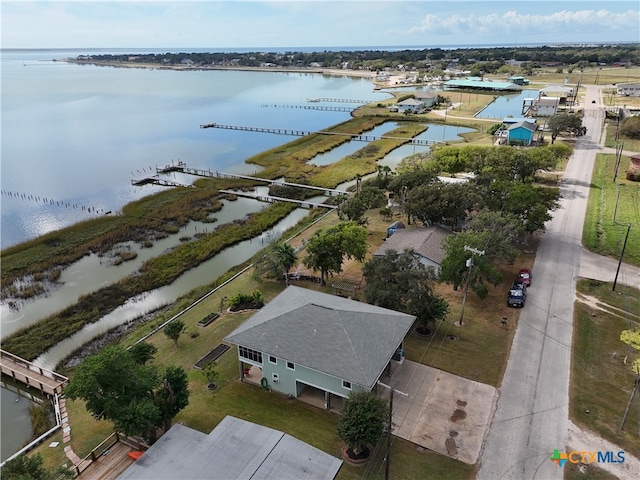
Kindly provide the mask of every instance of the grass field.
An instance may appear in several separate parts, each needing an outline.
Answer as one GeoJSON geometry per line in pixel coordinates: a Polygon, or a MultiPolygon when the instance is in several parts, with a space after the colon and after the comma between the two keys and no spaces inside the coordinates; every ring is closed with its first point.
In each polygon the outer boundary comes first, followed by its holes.
{"type": "Polygon", "coordinates": [[[627,363],[638,353],[619,340],[621,330],[640,326],[640,292],[631,288],[618,286],[614,293],[611,284],[589,280],[580,280],[577,286],[578,300],[575,304],[570,395],[570,416],[576,424],[596,432],[603,437],[636,456],[640,456],[640,397],[636,397],[627,420],[625,430],[620,429],[621,421],[633,387],[634,375],[627,363]]]}
{"type": "Polygon", "coordinates": [[[629,158],[623,156],[621,162],[616,182],[613,181],[616,156],[609,154],[598,154],[595,163],[583,235],[583,245],[593,251],[600,254],[619,258],[627,231],[627,226],[631,225],[625,251],[624,262],[635,265],[640,265],[640,183],[626,180],[624,173],[629,164],[629,158]]]}
{"type": "MultiPolygon", "coordinates": [[[[261,290],[267,302],[280,292],[285,285],[255,279],[250,270],[181,316],[186,328],[176,347],[161,331],[147,340],[158,347],[155,364],[161,367],[171,364],[181,366],[189,373],[190,404],[174,419],[202,432],[209,432],[228,414],[284,431],[333,455],[339,456],[342,445],[335,432],[337,417],[330,413],[238,381],[238,361],[235,349],[228,350],[216,363],[220,375],[219,388],[212,392],[207,389],[204,373],[191,367],[203,356],[221,342],[224,337],[249,317],[251,313],[234,314],[224,311],[222,316],[206,327],[199,327],[195,324],[212,311],[219,311],[224,299],[240,292],[261,290]]],[[[518,312],[505,306],[503,285],[493,289],[489,298],[482,303],[470,294],[467,301],[463,326],[458,326],[462,294],[443,284],[439,289],[451,302],[452,313],[430,338],[408,335],[406,345],[408,358],[479,381],[497,386],[502,376],[518,312]],[[509,317],[509,326],[505,329],[500,322],[503,315],[509,317]]],[[[428,451],[419,452],[412,443],[395,438],[393,446],[393,478],[411,479],[418,478],[465,479],[474,477],[474,467],[428,451]]],[[[72,446],[78,455],[84,456],[110,433],[111,425],[107,422],[97,422],[82,407],[81,402],[69,402],[72,427],[72,446]]],[[[319,288],[328,293],[332,293],[331,282],[339,279],[361,285],[361,263],[353,261],[345,263],[343,272],[329,281],[325,288],[313,283],[300,282],[300,287],[319,288]]],[[[389,222],[373,211],[369,213],[369,256],[382,242],[389,222]]],[[[187,305],[193,299],[181,301],[126,340],[123,344],[128,345],[187,305]]],[[[519,264],[505,268],[505,278],[509,281],[521,265],[530,266],[533,260],[533,251],[527,250],[519,264]]],[[[356,479],[362,476],[363,468],[344,465],[338,479],[356,479]]],[[[46,451],[46,462],[54,465],[64,461],[62,452],[46,451]]],[[[385,472],[381,465],[371,465],[366,478],[382,478],[385,472]]],[[[333,213],[319,222],[316,229],[334,224],[336,219],[333,213]]],[[[295,246],[311,233],[307,232],[291,242],[295,246]]],[[[362,291],[357,295],[362,301],[362,291]]]]}

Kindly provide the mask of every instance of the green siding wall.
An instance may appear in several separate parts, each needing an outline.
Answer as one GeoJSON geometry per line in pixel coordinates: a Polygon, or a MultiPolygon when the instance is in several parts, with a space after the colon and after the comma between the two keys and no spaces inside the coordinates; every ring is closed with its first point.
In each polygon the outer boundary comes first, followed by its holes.
{"type": "Polygon", "coordinates": [[[348,397],[351,391],[362,391],[366,389],[361,386],[353,384],[351,390],[347,389],[342,386],[342,379],[331,376],[299,365],[295,365],[295,370],[291,370],[286,367],[286,360],[277,357],[277,366],[270,362],[268,355],[263,354],[263,377],[267,379],[269,387],[273,390],[296,397],[301,393],[302,389],[298,382],[316,387],[342,397],[348,397]],[[278,383],[273,382],[273,374],[278,374],[278,383]]]}

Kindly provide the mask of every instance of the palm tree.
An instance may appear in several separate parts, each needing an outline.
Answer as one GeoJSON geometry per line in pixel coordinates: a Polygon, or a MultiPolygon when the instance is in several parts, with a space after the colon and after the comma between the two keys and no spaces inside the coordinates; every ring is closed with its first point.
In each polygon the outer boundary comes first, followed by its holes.
{"type": "Polygon", "coordinates": [[[263,275],[267,278],[282,280],[288,271],[297,264],[298,260],[297,255],[293,247],[289,244],[285,242],[280,242],[274,241],[263,251],[259,255],[254,261],[255,267],[255,271],[257,275],[263,275]]]}

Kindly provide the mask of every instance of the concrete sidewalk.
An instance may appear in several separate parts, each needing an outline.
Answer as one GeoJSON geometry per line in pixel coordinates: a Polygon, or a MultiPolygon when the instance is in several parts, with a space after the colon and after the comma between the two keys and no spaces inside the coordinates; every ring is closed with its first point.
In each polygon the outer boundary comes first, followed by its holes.
{"type": "MultiPolygon", "coordinates": [[[[475,464],[478,460],[486,430],[489,425],[498,393],[494,387],[460,377],[428,366],[405,360],[402,364],[393,366],[392,376],[380,379],[386,384],[399,391],[409,395],[394,394],[393,417],[393,434],[430,450],[452,457],[468,464],[475,464]]],[[[382,396],[388,396],[388,389],[380,392],[382,396]]]]}

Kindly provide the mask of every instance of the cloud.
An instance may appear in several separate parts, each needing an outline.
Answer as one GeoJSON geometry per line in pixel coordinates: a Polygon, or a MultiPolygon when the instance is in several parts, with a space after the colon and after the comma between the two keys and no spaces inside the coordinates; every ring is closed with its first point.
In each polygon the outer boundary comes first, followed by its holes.
{"type": "Polygon", "coordinates": [[[605,9],[572,11],[564,10],[546,14],[521,14],[514,10],[499,14],[494,13],[483,15],[472,14],[466,15],[455,14],[446,17],[434,14],[427,14],[420,23],[407,29],[410,34],[464,35],[475,34],[480,35],[495,34],[498,28],[502,35],[511,35],[542,34],[564,32],[589,32],[595,30],[623,31],[628,30],[637,32],[640,21],[640,12],[632,10],[620,13],[615,13],[605,9]]]}

